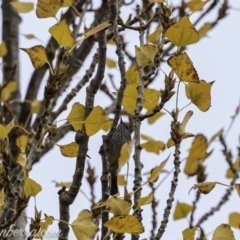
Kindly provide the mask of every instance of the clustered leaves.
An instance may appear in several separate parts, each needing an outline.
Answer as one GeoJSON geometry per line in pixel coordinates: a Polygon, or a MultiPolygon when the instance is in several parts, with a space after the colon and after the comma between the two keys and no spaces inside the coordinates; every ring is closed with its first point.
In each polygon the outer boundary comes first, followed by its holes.
{"type": "MultiPolygon", "coordinates": [[[[184,1],[176,8],[172,8],[166,0],[149,0],[147,6],[143,0],[143,9],[136,5],[136,16],[123,21],[118,10],[120,2],[115,0],[103,1],[101,7],[95,10],[90,2],[65,0],[37,0],[36,15],[39,19],[46,18],[56,18],[56,23],[48,28],[51,38],[47,46],[39,45],[20,49],[28,54],[34,68],[33,80],[37,87],[42,82],[44,73],[48,70],[48,78],[45,84],[44,94],[40,100],[36,99],[38,89],[32,95],[30,86],[25,100],[16,99],[14,94],[19,91],[20,81],[14,77],[14,71],[10,79],[4,79],[0,87],[0,173],[0,222],[3,218],[7,229],[17,220],[31,197],[37,198],[37,194],[43,190],[41,185],[29,177],[33,165],[54,146],[58,147],[63,156],[76,159],[76,167],[72,182],[55,182],[56,187],[62,187],[59,192],[60,220],[38,211],[35,200],[35,217],[29,217],[31,223],[29,229],[35,231],[31,238],[42,238],[53,221],[59,221],[59,226],[63,239],[68,239],[68,231],[66,225],[70,226],[76,238],[82,240],[98,239],[101,227],[102,238],[124,239],[125,234],[131,234],[133,239],[139,239],[139,234],[145,233],[144,207],[150,205],[154,214],[152,218],[152,239],[161,239],[167,227],[175,198],[175,193],[180,180],[181,164],[184,163],[184,172],[187,177],[195,177],[197,182],[190,190],[197,190],[196,198],[192,204],[177,201],[173,215],[173,220],[180,220],[190,215],[189,226],[182,231],[183,240],[194,240],[197,230],[200,229],[199,240],[207,237],[201,224],[227,201],[232,190],[236,190],[240,197],[240,185],[236,183],[238,177],[240,153],[234,163],[225,139],[224,131],[220,130],[209,139],[201,133],[190,133],[186,131],[189,120],[194,121],[194,110],[184,110],[193,103],[203,113],[211,108],[211,91],[214,81],[206,81],[201,79],[187,51],[187,47],[198,42],[225,16],[228,9],[227,0],[222,5],[217,20],[211,23],[206,22],[197,30],[191,16],[200,12],[200,21],[215,8],[211,6],[203,13],[210,0],[200,0],[184,1]],[[129,120],[128,130],[135,133],[133,139],[124,143],[121,148],[116,170],[120,171],[127,164],[127,171],[118,175],[118,185],[124,187],[124,195],[109,196],[109,187],[108,176],[110,165],[107,143],[111,141],[121,116],[129,120]],[[231,180],[230,184],[207,181],[206,162],[213,151],[209,145],[218,140],[223,148],[223,155],[229,166],[225,176],[231,180]],[[89,138],[101,132],[109,132],[103,138],[103,144],[99,151],[102,157],[102,196],[97,201],[94,186],[99,179],[91,165],[84,169],[87,156],[89,138]],[[195,210],[198,206],[201,194],[210,194],[217,184],[227,187],[226,193],[218,205],[200,218],[199,222],[194,223],[195,210]],[[91,210],[80,204],[77,219],[69,223],[69,207],[74,201],[81,187],[86,169],[91,195],[91,210]],[[141,125],[144,121],[149,124],[148,128],[157,127],[155,123],[168,113],[171,118],[169,139],[156,139],[143,132],[141,125]],[[160,197],[156,192],[164,180],[158,181],[165,174],[172,176],[168,197],[160,225],[156,221],[156,205],[160,197]],[[76,73],[81,69],[82,64],[93,48],[95,41],[98,45],[98,49],[89,68],[76,86],[69,91],[57,110],[55,110],[60,96],[66,91],[76,73]],[[143,163],[141,149],[151,154],[159,155],[173,149],[174,153],[153,167],[150,160],[151,170],[146,174],[142,175],[143,163]],[[126,36],[129,30],[139,33],[139,43],[134,44],[135,49],[127,50],[126,46],[129,40],[126,36]],[[113,101],[108,108],[104,108],[101,102],[96,103],[95,96],[100,90],[113,101]],[[182,159],[181,144],[186,138],[193,138],[185,164],[182,159]],[[63,145],[57,143],[66,133],[74,130],[76,134],[75,140],[63,145]],[[185,96],[191,102],[180,110],[181,93],[179,89],[181,84],[185,87],[185,96]],[[73,103],[69,111],[69,104],[78,93],[86,88],[85,103],[77,101],[73,103]],[[81,26],[91,10],[95,11],[95,19],[91,27],[81,26]],[[118,60],[107,57],[106,48],[115,47],[118,60]],[[66,122],[58,128],[56,118],[67,109],[69,114],[64,113],[66,122]],[[133,153],[134,161],[134,180],[131,179],[132,170],[128,165],[133,153]],[[152,192],[142,197],[141,189],[151,186],[152,192]],[[117,82],[117,77],[112,77],[111,70],[120,72],[121,81],[117,82]],[[58,12],[65,8],[66,12],[58,20],[58,12]],[[171,70],[165,74],[164,60],[171,70]],[[16,113],[16,101],[21,110],[18,117],[16,113]],[[175,107],[171,110],[167,102],[174,102],[175,107]],[[125,70],[125,60],[129,58],[129,67],[125,70]],[[180,122],[179,117],[181,112],[185,112],[184,118],[180,122]],[[167,163],[173,167],[172,171],[166,170],[167,163]],[[162,72],[164,76],[164,84],[160,85],[162,72]],[[182,14],[177,18],[176,9],[182,14]],[[135,185],[130,189],[130,180],[135,185]],[[77,17],[81,21],[77,25],[77,17]],[[17,196],[13,201],[12,196],[17,196]],[[155,81],[156,85],[150,85],[155,81]]],[[[240,213],[234,212],[229,215],[229,225],[224,223],[215,229],[212,240],[226,239],[235,240],[230,226],[239,228],[240,213]]],[[[26,13],[34,10],[34,3],[11,1],[9,7],[18,13],[26,13]]],[[[3,59],[3,70],[10,48],[7,44],[6,38],[0,45],[0,55],[3,59]]],[[[38,39],[33,33],[23,35],[28,39],[38,39]]],[[[238,106],[232,121],[239,113],[238,106]]]]}

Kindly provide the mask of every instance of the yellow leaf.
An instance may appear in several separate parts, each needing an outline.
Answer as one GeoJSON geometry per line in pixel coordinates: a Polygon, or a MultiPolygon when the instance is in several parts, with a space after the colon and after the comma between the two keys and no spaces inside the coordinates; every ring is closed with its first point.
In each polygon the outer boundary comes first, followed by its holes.
{"type": "Polygon", "coordinates": [[[162,33],[163,32],[163,28],[161,24],[154,32],[149,35],[148,40],[149,42],[154,44],[158,42],[157,41],[159,37],[162,33]]]}
{"type": "Polygon", "coordinates": [[[4,127],[1,123],[0,126],[0,138],[4,137],[2,138],[4,138],[8,136],[8,129],[7,131],[6,127],[4,127]]]}
{"type": "Polygon", "coordinates": [[[210,138],[208,145],[209,145],[216,140],[216,138],[220,137],[223,133],[223,129],[220,130],[210,138]]]}
{"type": "Polygon", "coordinates": [[[193,0],[187,3],[187,7],[193,12],[199,11],[203,9],[202,8],[211,0],[201,1],[203,0],[193,0]]]}
{"type": "Polygon", "coordinates": [[[38,18],[44,18],[51,17],[55,17],[55,16],[60,8],[63,6],[63,0],[38,0],[37,5],[36,13],[38,18]]]}
{"type": "Polygon", "coordinates": [[[110,219],[106,222],[104,224],[105,227],[109,228],[116,233],[124,233],[135,234],[142,233],[144,232],[144,228],[141,222],[134,216],[127,215],[129,216],[120,216],[114,217],[110,219]]]}
{"type": "Polygon", "coordinates": [[[160,91],[158,91],[154,89],[144,88],[144,92],[143,107],[147,109],[148,111],[153,110],[156,106],[158,104],[160,95],[160,91]]]}
{"type": "Polygon", "coordinates": [[[91,112],[87,118],[84,123],[86,128],[86,132],[88,136],[94,135],[96,133],[100,130],[101,130],[105,123],[106,123],[110,120],[106,114],[105,113],[102,107],[98,106],[96,107],[94,107],[91,112]]]}
{"type": "MultiPolygon", "coordinates": [[[[239,156],[233,164],[233,169],[237,172],[239,172],[240,165],[239,156]]],[[[228,178],[232,178],[236,175],[235,174],[230,168],[228,170],[227,168],[226,174],[227,179],[228,178]]]]}
{"type": "Polygon", "coordinates": [[[169,148],[175,145],[174,141],[170,138],[169,138],[166,145],[167,147],[168,148],[169,148]]]}
{"type": "Polygon", "coordinates": [[[110,210],[108,211],[110,212],[115,216],[124,216],[129,214],[131,207],[132,204],[131,201],[127,201],[123,199],[115,197],[112,197],[110,198],[102,204],[102,208],[103,206],[107,206],[105,207],[110,210]]]}
{"type": "Polygon", "coordinates": [[[166,164],[170,156],[170,154],[167,159],[162,162],[161,163],[159,166],[152,169],[150,174],[149,181],[151,183],[156,182],[158,180],[159,176],[159,175],[162,171],[166,164]]]}
{"type": "Polygon", "coordinates": [[[152,138],[142,134],[141,136],[143,139],[148,140],[146,143],[141,144],[141,147],[146,150],[146,151],[151,152],[158,154],[159,154],[162,149],[162,152],[165,148],[165,144],[163,142],[159,141],[157,141],[153,139],[152,138]]]}
{"type": "MultiPolygon", "coordinates": [[[[125,111],[132,115],[134,115],[134,113],[136,106],[136,102],[138,95],[137,88],[136,90],[137,86],[136,84],[129,84],[125,89],[123,98],[122,105],[125,111]]],[[[143,107],[150,111],[151,110],[158,104],[159,99],[160,95],[160,91],[153,89],[144,88],[143,105],[143,107]]],[[[113,94],[117,95],[117,93],[115,93],[113,94]]]]}
{"type": "Polygon", "coordinates": [[[207,149],[208,145],[207,140],[205,136],[201,134],[198,134],[194,139],[187,158],[186,163],[184,170],[185,174],[189,175],[187,176],[192,176],[196,174],[197,174],[199,163],[203,162],[209,155],[207,152],[207,149]]]}
{"type": "Polygon", "coordinates": [[[38,113],[41,106],[42,101],[36,100],[36,99],[32,101],[31,102],[31,113],[34,114],[34,113],[37,114],[38,113]]]}
{"type": "Polygon", "coordinates": [[[137,207],[141,207],[141,206],[150,204],[153,200],[153,193],[150,193],[148,196],[139,198],[137,201],[138,203],[137,207]]]}
{"type": "MultiPolygon", "coordinates": [[[[122,101],[122,105],[125,111],[132,115],[134,115],[134,111],[136,107],[136,103],[137,95],[138,95],[136,87],[138,87],[134,84],[129,84],[126,88],[124,92],[123,100],[122,101]]],[[[115,95],[117,95],[116,93],[115,95]]]]}
{"type": "Polygon", "coordinates": [[[72,5],[72,0],[63,0],[63,4],[62,7],[68,7],[72,5]]]}
{"type": "Polygon", "coordinates": [[[12,121],[11,121],[4,127],[7,129],[8,133],[11,131],[15,124],[14,125],[14,120],[15,120],[13,117],[12,121]]]}
{"type": "Polygon", "coordinates": [[[190,138],[191,137],[195,137],[195,135],[194,134],[185,132],[185,133],[182,134],[182,139],[190,138]]]}
{"type": "Polygon", "coordinates": [[[114,41],[112,37],[108,42],[108,44],[112,45],[116,45],[115,41],[114,41]]]}
{"type": "MultiPolygon", "coordinates": [[[[184,139],[191,137],[192,137],[196,136],[190,133],[185,132],[185,129],[189,119],[190,119],[193,114],[194,113],[190,110],[191,111],[188,111],[184,117],[184,118],[180,126],[180,128],[181,138],[184,139]]],[[[169,138],[167,142],[167,148],[169,148],[175,145],[175,144],[172,138],[169,138]]]]}
{"type": "Polygon", "coordinates": [[[41,67],[45,64],[48,63],[47,57],[45,49],[42,45],[37,45],[31,48],[19,48],[22,50],[26,52],[30,58],[32,63],[34,67],[35,68],[37,69],[41,67]]]}
{"type": "Polygon", "coordinates": [[[70,188],[72,184],[72,182],[55,182],[55,187],[63,187],[70,188]]]}
{"type": "Polygon", "coordinates": [[[0,213],[3,208],[5,203],[5,195],[3,187],[1,191],[0,189],[0,213]]]}
{"type": "Polygon", "coordinates": [[[141,144],[141,147],[146,150],[146,151],[151,152],[158,154],[165,149],[165,144],[163,142],[159,141],[151,140],[153,141],[149,141],[145,143],[141,144]]]}
{"type": "Polygon", "coordinates": [[[109,131],[112,125],[113,121],[113,120],[110,119],[110,120],[103,125],[102,130],[106,131],[105,132],[109,131]]]}
{"type": "Polygon", "coordinates": [[[25,153],[25,149],[27,145],[28,140],[27,137],[28,136],[23,135],[19,136],[16,140],[16,144],[19,148],[21,152],[21,153],[25,153]]]}
{"type": "Polygon", "coordinates": [[[202,27],[198,30],[199,34],[200,39],[201,38],[204,37],[207,33],[208,31],[212,29],[213,25],[212,23],[204,23],[202,27]]]}
{"type": "Polygon", "coordinates": [[[167,60],[169,66],[171,67],[178,77],[180,81],[189,82],[194,82],[199,83],[199,79],[197,71],[195,69],[191,60],[188,56],[187,53],[180,53],[182,54],[175,55],[171,57],[167,60]]]}
{"type": "Polygon", "coordinates": [[[22,167],[26,167],[26,163],[27,161],[25,153],[19,153],[18,158],[17,156],[17,161],[22,167]]]}
{"type": "Polygon", "coordinates": [[[22,34],[28,39],[36,39],[36,38],[34,34],[22,34]]]}
{"type": "Polygon", "coordinates": [[[6,86],[3,89],[1,95],[1,100],[4,102],[6,102],[12,93],[16,91],[17,87],[17,83],[15,81],[11,81],[9,82],[8,82],[6,86]]]}
{"type": "Polygon", "coordinates": [[[47,226],[48,226],[52,224],[54,219],[54,217],[45,215],[44,221],[42,222],[41,223],[41,228],[47,229],[46,225],[47,226]]]}
{"type": "Polygon", "coordinates": [[[240,184],[236,184],[234,185],[237,192],[240,198],[240,184]]]}
{"type": "Polygon", "coordinates": [[[24,189],[26,197],[32,196],[35,197],[42,189],[42,187],[37,183],[33,180],[28,177],[25,180],[24,185],[24,189]]]}
{"type": "Polygon", "coordinates": [[[67,25],[66,19],[63,19],[62,21],[56,24],[49,29],[50,34],[51,34],[61,47],[62,46],[73,47],[75,43],[75,41],[72,33],[69,28],[68,23],[67,25]]]}
{"type": "Polygon", "coordinates": [[[128,161],[131,155],[132,149],[135,142],[135,139],[132,140],[127,142],[122,146],[119,159],[118,160],[118,167],[120,168],[125,165],[128,161]]]}
{"type": "Polygon", "coordinates": [[[143,134],[141,134],[141,138],[144,140],[153,140],[153,138],[143,134]]]}
{"type": "Polygon", "coordinates": [[[38,233],[34,235],[34,238],[40,238],[42,239],[46,233],[49,226],[50,225],[53,223],[54,218],[51,216],[49,216],[45,215],[45,218],[43,222],[42,220],[39,224],[40,228],[39,232],[36,232],[38,233]]]}
{"type": "Polygon", "coordinates": [[[234,212],[230,214],[229,215],[229,225],[232,227],[239,229],[240,223],[240,213],[234,212]]]}
{"type": "Polygon", "coordinates": [[[0,45],[0,57],[2,57],[6,56],[8,52],[5,41],[3,41],[0,45]]]}
{"type": "Polygon", "coordinates": [[[82,240],[88,240],[93,239],[98,229],[98,228],[94,223],[92,217],[92,213],[91,215],[90,211],[85,209],[86,210],[83,210],[79,213],[77,218],[72,222],[71,226],[74,233],[77,239],[82,240]]]}
{"type": "Polygon", "coordinates": [[[117,177],[117,184],[120,186],[126,186],[126,182],[125,177],[124,175],[120,175],[120,173],[117,177]]]}
{"type": "Polygon", "coordinates": [[[146,66],[152,64],[154,64],[154,59],[156,54],[158,50],[156,45],[152,44],[146,44],[148,45],[140,46],[141,47],[135,46],[135,50],[136,60],[139,67],[146,66]]]}
{"type": "Polygon", "coordinates": [[[111,59],[107,58],[106,60],[106,64],[108,68],[116,68],[117,66],[117,65],[116,61],[115,61],[111,59]]]}
{"type": "Polygon", "coordinates": [[[83,125],[83,123],[85,112],[85,107],[81,104],[77,102],[72,105],[72,108],[68,116],[67,117],[67,121],[71,124],[75,131],[81,130],[83,125]]]}
{"type": "Polygon", "coordinates": [[[176,23],[170,27],[168,29],[165,34],[165,35],[174,45],[179,46],[179,47],[189,45],[198,42],[200,38],[199,39],[199,35],[197,31],[192,24],[189,19],[189,16],[185,16],[176,23]]]}
{"type": "Polygon", "coordinates": [[[105,22],[104,22],[98,25],[90,30],[84,34],[84,39],[85,39],[104,29],[112,25],[107,21],[105,22]]]}
{"type": "Polygon", "coordinates": [[[186,115],[185,115],[180,127],[181,127],[181,130],[182,134],[185,133],[185,129],[187,124],[189,120],[192,116],[193,114],[193,110],[192,112],[191,110],[187,112],[186,115]]]}
{"type": "Polygon", "coordinates": [[[184,240],[194,240],[195,234],[197,228],[196,227],[194,228],[186,228],[186,229],[182,231],[183,239],[184,240]]]}
{"type": "Polygon", "coordinates": [[[134,66],[130,67],[126,73],[126,78],[128,83],[130,84],[135,83],[137,85],[139,82],[139,74],[138,69],[136,65],[132,65],[134,66]]]}
{"type": "Polygon", "coordinates": [[[166,113],[160,112],[155,113],[151,118],[150,116],[148,119],[148,123],[151,124],[155,123],[155,122],[166,113]]]}
{"type": "Polygon", "coordinates": [[[60,149],[62,155],[66,157],[77,157],[78,152],[79,148],[79,144],[75,142],[72,142],[72,143],[64,145],[58,145],[60,149]]]}
{"type": "Polygon", "coordinates": [[[19,13],[27,13],[33,10],[34,8],[34,4],[30,2],[12,2],[10,3],[15,10],[19,13]]]}
{"type": "Polygon", "coordinates": [[[201,79],[199,83],[190,83],[185,86],[186,95],[191,101],[194,104],[202,111],[206,111],[210,108],[211,104],[211,88],[214,82],[215,81],[211,82],[208,83],[201,79]]]}
{"type": "Polygon", "coordinates": [[[189,192],[193,189],[196,190],[194,189],[198,189],[201,193],[206,194],[210,193],[212,190],[216,185],[217,184],[219,183],[217,182],[203,182],[196,184],[191,188],[189,192]]]}
{"type": "Polygon", "coordinates": [[[177,201],[176,207],[174,213],[173,218],[174,220],[178,220],[184,218],[186,218],[188,214],[192,211],[193,207],[193,206],[188,204],[177,201]]]}
{"type": "Polygon", "coordinates": [[[222,224],[218,226],[215,230],[213,234],[212,240],[236,240],[232,231],[229,225],[227,224],[222,224]]]}

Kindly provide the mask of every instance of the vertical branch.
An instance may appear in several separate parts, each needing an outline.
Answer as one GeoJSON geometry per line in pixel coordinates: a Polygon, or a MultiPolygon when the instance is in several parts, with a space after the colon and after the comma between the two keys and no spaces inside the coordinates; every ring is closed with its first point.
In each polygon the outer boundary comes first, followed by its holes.
{"type": "MultiPolygon", "coordinates": [[[[197,208],[197,203],[199,202],[201,195],[201,194],[198,190],[195,197],[195,199],[192,204],[193,208],[191,212],[190,217],[189,228],[192,228],[193,227],[194,217],[195,212],[197,208]]],[[[205,166],[202,165],[204,164],[199,163],[197,175],[197,182],[200,183],[205,181],[207,176],[207,174],[205,174],[205,166]]]]}
{"type": "MultiPolygon", "coordinates": [[[[82,146],[78,148],[79,150],[76,161],[75,172],[73,178],[72,184],[68,192],[64,190],[66,189],[62,189],[59,193],[60,217],[59,228],[62,234],[59,238],[60,240],[64,240],[68,238],[69,228],[67,224],[69,221],[69,207],[74,201],[79,191],[82,184],[82,180],[84,173],[85,165],[85,161],[88,149],[89,135],[88,137],[84,128],[82,131],[77,133],[75,139],[76,142],[82,146]]],[[[107,42],[106,41],[106,30],[102,30],[102,31],[98,33],[99,54],[99,58],[98,67],[96,75],[92,80],[87,90],[87,94],[85,104],[85,114],[84,118],[87,118],[91,112],[94,106],[94,102],[95,96],[101,85],[104,75],[105,70],[107,42]]],[[[107,2],[104,2],[101,8],[107,9],[107,2]]],[[[98,20],[103,21],[105,16],[103,16],[98,20]]]]}
{"type": "Polygon", "coordinates": [[[152,191],[153,197],[153,199],[151,203],[152,213],[152,222],[151,235],[150,239],[153,239],[154,236],[154,232],[157,226],[157,213],[156,208],[158,205],[158,201],[156,201],[156,188],[155,188],[153,183],[149,183],[149,185],[152,191]]]}
{"type": "MultiPolygon", "coordinates": [[[[3,81],[7,82],[10,81],[14,81],[16,84],[16,90],[13,92],[8,100],[10,101],[14,99],[21,99],[20,93],[19,70],[19,34],[18,27],[21,20],[17,12],[13,8],[10,3],[12,1],[6,0],[2,0],[2,40],[5,41],[7,49],[7,55],[3,57],[3,81]]],[[[3,116],[6,124],[10,122],[13,118],[19,116],[19,101],[14,101],[11,103],[10,110],[4,107],[3,107],[1,115],[3,116]]],[[[15,140],[18,136],[18,132],[17,128],[12,130],[9,135],[10,142],[9,143],[12,155],[14,160],[18,154],[18,148],[15,144],[15,140]]]]}
{"type": "MultiPolygon", "coordinates": [[[[7,55],[3,57],[3,75],[4,81],[12,81],[16,82],[17,87],[15,92],[10,96],[10,100],[15,99],[20,99],[20,92],[19,87],[20,89],[19,76],[19,36],[18,27],[21,20],[17,12],[13,8],[10,3],[11,1],[7,0],[3,0],[2,3],[2,40],[5,41],[7,49],[7,55]]],[[[14,116],[18,116],[19,112],[19,102],[15,101],[12,105],[11,109],[14,115],[14,116]]],[[[12,120],[13,116],[8,116],[11,118],[6,121],[12,120]]]]}
{"type": "MultiPolygon", "coordinates": [[[[111,0],[109,6],[110,13],[109,17],[109,21],[113,23],[111,30],[113,31],[114,39],[116,43],[116,53],[118,57],[118,63],[120,71],[121,80],[115,109],[115,114],[113,123],[108,135],[103,137],[103,144],[101,148],[100,152],[102,156],[102,161],[103,171],[101,179],[102,185],[102,201],[104,201],[109,197],[108,180],[108,176],[109,168],[108,163],[106,157],[106,153],[108,150],[108,144],[110,140],[116,129],[117,124],[119,120],[123,95],[124,91],[126,87],[126,81],[127,83],[126,76],[125,63],[124,59],[122,42],[120,37],[117,23],[117,19],[119,11],[118,9],[119,3],[119,2],[115,0],[111,0]]],[[[108,214],[109,213],[104,210],[103,209],[102,216],[102,237],[104,237],[107,233],[107,229],[108,228],[104,227],[104,223],[108,220],[108,214]]]]}
{"type": "MultiPolygon", "coordinates": [[[[140,140],[140,136],[141,120],[140,118],[142,109],[143,97],[144,84],[143,75],[143,69],[141,66],[138,70],[139,74],[139,84],[137,88],[138,94],[134,119],[135,123],[135,136],[134,134],[135,142],[135,148],[134,157],[133,155],[135,165],[134,182],[134,190],[138,189],[141,185],[142,179],[142,172],[143,164],[142,164],[140,159],[141,151],[140,140]]],[[[136,209],[138,204],[138,200],[141,196],[141,189],[134,193],[134,209],[136,209]]],[[[139,4],[137,7],[137,12],[140,24],[141,27],[143,24],[140,8],[139,4]]],[[[140,221],[141,220],[142,220],[141,212],[141,208],[139,208],[135,211],[134,215],[138,217],[140,221]]],[[[144,45],[143,39],[144,33],[143,29],[139,31],[140,35],[140,46],[144,45]]],[[[136,235],[132,235],[132,239],[134,239],[134,240],[139,238],[139,236],[135,234],[136,235]]]]}
{"type": "Polygon", "coordinates": [[[169,195],[169,197],[167,201],[167,205],[164,211],[163,218],[161,222],[161,224],[156,235],[155,235],[153,239],[156,240],[161,239],[164,233],[168,223],[172,207],[174,200],[174,196],[178,183],[178,178],[180,171],[180,147],[181,139],[180,128],[180,124],[177,120],[175,115],[174,120],[171,125],[171,137],[175,144],[174,163],[174,168],[175,168],[172,181],[171,180],[171,185],[169,195]]]}
{"type": "MultiPolygon", "coordinates": [[[[21,97],[20,91],[19,70],[19,25],[21,20],[17,12],[13,8],[10,3],[14,1],[4,0],[2,2],[2,40],[6,43],[7,51],[7,55],[3,57],[3,82],[14,81],[16,84],[16,90],[10,95],[9,101],[16,99],[20,99],[21,97]]],[[[5,119],[5,123],[10,122],[14,117],[18,116],[20,112],[19,101],[14,101],[11,104],[11,113],[3,107],[1,114],[5,119]]],[[[10,145],[11,153],[13,157],[13,162],[15,162],[15,159],[18,153],[18,149],[15,144],[15,140],[18,136],[18,129],[14,129],[9,133],[10,145]]],[[[13,215],[12,209],[17,209],[18,194],[21,192],[18,188],[19,191],[15,193],[14,198],[13,196],[6,201],[6,206],[10,212],[10,216],[13,215]]],[[[26,223],[26,219],[21,216],[15,224],[17,229],[25,230],[26,223]]],[[[16,177],[16,172],[13,172],[11,168],[8,173],[12,174],[8,177],[12,179],[16,177]]],[[[14,184],[18,185],[22,188],[22,181],[20,185],[16,183],[14,179],[11,183],[14,187],[14,184]]],[[[24,236],[19,236],[14,239],[19,240],[24,239],[24,236]]],[[[22,179],[22,176],[19,178],[22,179]]],[[[10,219],[6,219],[7,221],[10,219]]]]}

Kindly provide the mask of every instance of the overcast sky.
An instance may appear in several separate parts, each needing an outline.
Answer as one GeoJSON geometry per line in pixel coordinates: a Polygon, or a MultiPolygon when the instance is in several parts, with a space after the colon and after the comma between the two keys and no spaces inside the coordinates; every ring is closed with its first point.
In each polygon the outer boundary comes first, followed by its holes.
{"type": "MultiPolygon", "coordinates": [[[[193,110],[194,114],[187,126],[187,131],[195,134],[202,133],[208,138],[222,128],[226,129],[230,123],[230,118],[234,113],[240,98],[240,50],[239,46],[240,36],[239,18],[240,14],[240,1],[231,0],[229,5],[236,9],[230,10],[228,16],[204,38],[196,44],[190,46],[187,52],[193,63],[200,77],[208,82],[215,81],[212,90],[212,106],[205,114],[192,105],[181,114],[181,119],[188,110],[193,110]]],[[[57,146],[42,159],[40,164],[36,164],[29,175],[44,188],[37,197],[37,208],[47,214],[59,218],[57,189],[52,181],[64,182],[71,181],[76,159],[66,158],[61,155],[57,146]]],[[[56,23],[56,19],[38,19],[34,12],[22,15],[22,21],[19,34],[34,34],[46,44],[50,36],[47,29],[56,23]]],[[[212,155],[206,162],[208,176],[207,181],[217,181],[229,184],[229,180],[225,178],[227,165],[221,153],[221,146],[217,143],[210,147],[215,149],[212,155]]],[[[240,200],[235,191],[226,205],[211,218],[202,225],[209,235],[209,240],[213,230],[222,223],[228,223],[228,214],[238,210],[240,200]]],[[[169,137],[169,127],[171,119],[167,114],[150,128],[147,123],[143,123],[142,133],[149,135],[158,140],[166,142],[169,137]]],[[[218,186],[208,195],[201,196],[200,204],[197,210],[197,216],[196,220],[212,207],[216,206],[226,190],[224,186],[218,186]]],[[[191,204],[195,196],[194,190],[188,196],[188,191],[196,182],[195,178],[187,179],[182,171],[179,182],[180,186],[177,190],[175,200],[191,204]]],[[[95,167],[99,178],[101,174],[101,160],[98,153],[103,132],[101,132],[91,138],[88,153],[91,157],[90,164],[95,167]]],[[[20,50],[21,83],[22,97],[24,97],[29,78],[34,70],[26,53],[20,50]]],[[[170,222],[163,239],[181,239],[181,231],[188,227],[188,218],[174,222],[170,215],[170,222]]],[[[174,149],[170,149],[159,155],[147,153],[143,150],[141,159],[145,167],[143,173],[147,171],[167,157],[174,149]]],[[[231,149],[235,159],[237,155],[237,146],[239,145],[240,121],[238,117],[233,127],[227,138],[228,145],[231,149]]],[[[162,218],[162,212],[166,205],[166,200],[169,190],[171,175],[157,192],[157,196],[160,201],[158,208],[158,225],[162,218]]],[[[71,221],[75,219],[80,211],[90,206],[88,201],[80,192],[71,208],[71,221]]],[[[143,215],[146,232],[140,238],[149,237],[151,217],[151,211],[144,207],[143,215]]],[[[20,40],[20,47],[28,48],[41,43],[36,40],[27,40],[21,35],[20,40]]],[[[187,151],[190,147],[192,139],[188,139],[182,142],[182,152],[181,159],[187,158],[187,151]]],[[[101,93],[97,93],[96,106],[101,101],[101,106],[105,107],[109,105],[108,98],[101,93]]],[[[128,41],[135,39],[128,44],[129,51],[134,52],[134,45],[139,45],[138,35],[128,37],[128,41]]],[[[88,67],[88,62],[84,62],[83,70],[74,76],[74,82],[71,86],[75,85],[88,67]]],[[[85,90],[82,90],[70,105],[78,101],[84,104],[85,90]]],[[[74,134],[70,133],[61,141],[62,145],[74,141],[74,134]]],[[[27,212],[29,216],[33,216],[34,202],[32,199],[27,212]]],[[[183,87],[180,94],[183,96],[180,101],[180,106],[184,106],[186,102],[183,87]]],[[[117,60],[114,51],[114,47],[108,50],[108,56],[117,60]]],[[[89,191],[84,178],[82,189],[89,197],[89,191]]],[[[172,157],[166,166],[166,170],[171,170],[173,166],[172,157]]],[[[162,86],[162,77],[151,86],[158,87],[162,86]]],[[[119,81],[119,73],[115,70],[110,70],[115,76],[116,83],[119,81]]],[[[240,239],[240,230],[233,229],[236,239],[240,239]]],[[[143,190],[143,196],[149,195],[150,190],[147,186],[143,190]]],[[[70,110],[61,115],[58,120],[66,118],[70,110]]],[[[100,182],[96,188],[96,194],[100,197],[100,182]]],[[[171,112],[173,105],[167,103],[166,108],[171,112]]],[[[161,66],[165,72],[169,72],[169,66],[161,66]]],[[[44,81],[38,99],[42,99],[44,81]]],[[[215,15],[209,16],[208,20],[215,19],[215,15]]],[[[87,24],[91,23],[91,19],[87,19],[87,24]]],[[[57,229],[57,224],[50,228],[57,229]]],[[[130,161],[130,167],[134,162],[130,161]]],[[[130,10],[134,9],[131,4],[130,10]]]]}

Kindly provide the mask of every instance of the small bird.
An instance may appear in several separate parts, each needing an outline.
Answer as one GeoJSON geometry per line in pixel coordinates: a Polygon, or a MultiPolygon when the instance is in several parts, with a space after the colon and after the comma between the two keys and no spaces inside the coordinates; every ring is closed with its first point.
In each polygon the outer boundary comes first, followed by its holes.
{"type": "Polygon", "coordinates": [[[117,175],[118,173],[118,160],[120,156],[121,149],[122,147],[126,142],[131,140],[131,133],[129,128],[128,125],[121,120],[121,121],[111,139],[110,138],[110,142],[107,154],[109,165],[111,178],[110,193],[112,195],[114,195],[118,193],[117,175]]]}

